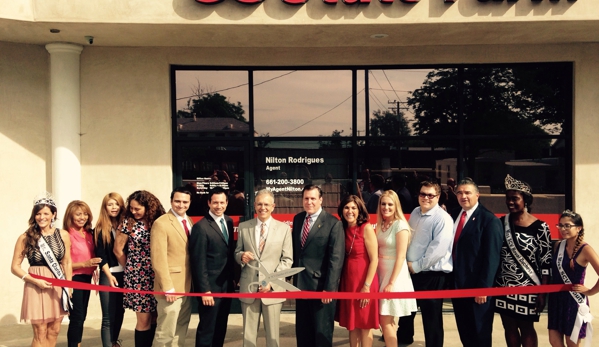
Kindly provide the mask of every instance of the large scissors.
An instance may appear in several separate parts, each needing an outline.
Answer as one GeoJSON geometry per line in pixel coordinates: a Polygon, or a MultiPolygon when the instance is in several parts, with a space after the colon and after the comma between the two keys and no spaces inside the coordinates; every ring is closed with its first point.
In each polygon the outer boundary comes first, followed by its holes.
{"type": "Polygon", "coordinates": [[[257,290],[252,290],[253,286],[261,287],[259,286],[266,287],[270,283],[275,284],[289,291],[300,291],[300,289],[286,282],[284,278],[292,276],[304,270],[306,268],[302,267],[292,268],[280,271],[275,272],[271,274],[262,264],[259,260],[255,260],[258,262],[259,266],[257,267],[248,263],[245,265],[258,271],[264,275],[264,278],[260,281],[256,282],[252,282],[248,284],[248,292],[253,292],[257,290]]]}

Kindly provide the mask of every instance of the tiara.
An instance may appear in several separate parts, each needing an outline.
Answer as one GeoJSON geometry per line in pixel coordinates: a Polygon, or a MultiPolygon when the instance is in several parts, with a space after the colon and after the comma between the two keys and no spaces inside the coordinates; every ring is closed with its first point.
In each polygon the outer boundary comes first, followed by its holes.
{"type": "Polygon", "coordinates": [[[528,194],[532,194],[531,190],[529,186],[523,182],[516,179],[507,174],[506,178],[505,179],[505,189],[508,190],[514,190],[523,192],[528,194]]]}
{"type": "Polygon", "coordinates": [[[38,194],[34,199],[34,205],[48,205],[52,206],[56,208],[56,205],[52,196],[49,192],[45,191],[45,192],[38,194]]]}
{"type": "Polygon", "coordinates": [[[575,212],[568,209],[567,209],[562,212],[562,215],[570,217],[575,217],[577,214],[575,212]]]}

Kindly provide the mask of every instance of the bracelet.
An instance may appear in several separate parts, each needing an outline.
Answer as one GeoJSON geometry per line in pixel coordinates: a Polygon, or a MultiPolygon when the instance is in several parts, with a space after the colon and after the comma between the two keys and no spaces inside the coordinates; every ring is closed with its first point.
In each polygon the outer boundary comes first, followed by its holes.
{"type": "Polygon", "coordinates": [[[370,288],[370,284],[364,283],[364,286],[368,288],[370,288]]]}
{"type": "Polygon", "coordinates": [[[24,283],[25,281],[25,277],[29,275],[27,272],[26,274],[21,277],[23,278],[21,278],[24,283]]]}

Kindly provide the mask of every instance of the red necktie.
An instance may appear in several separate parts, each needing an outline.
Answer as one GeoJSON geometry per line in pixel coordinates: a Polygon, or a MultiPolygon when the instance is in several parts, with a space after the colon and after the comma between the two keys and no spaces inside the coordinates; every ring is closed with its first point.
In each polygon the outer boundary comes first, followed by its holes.
{"type": "Polygon", "coordinates": [[[186,235],[189,237],[190,234],[189,229],[187,225],[187,222],[184,218],[182,221],[186,235]]]}
{"type": "Polygon", "coordinates": [[[310,215],[307,215],[303,228],[301,238],[301,243],[302,249],[304,246],[310,230],[310,222],[311,218],[310,215]]]}
{"type": "Polygon", "coordinates": [[[265,239],[264,235],[265,231],[265,223],[262,223],[260,233],[260,235],[259,250],[260,256],[263,251],[265,243],[265,239]]]}
{"type": "Polygon", "coordinates": [[[455,233],[453,246],[452,253],[453,260],[455,261],[455,252],[459,238],[465,223],[467,215],[467,211],[463,211],[463,212],[460,217],[460,219],[458,225],[456,229],[456,233],[455,233]]]}

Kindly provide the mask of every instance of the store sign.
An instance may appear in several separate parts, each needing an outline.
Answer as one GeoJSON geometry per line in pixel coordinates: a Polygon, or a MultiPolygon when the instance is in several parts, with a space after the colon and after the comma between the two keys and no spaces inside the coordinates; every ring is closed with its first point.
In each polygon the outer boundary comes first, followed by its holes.
{"type": "MultiPolygon", "coordinates": [[[[371,2],[371,0],[341,0],[345,4],[349,5],[356,4],[367,4],[371,2]]],[[[309,0],[280,0],[283,2],[292,5],[301,5],[306,4],[309,0]]],[[[262,3],[265,0],[235,0],[240,3],[249,5],[258,4],[262,3]]],[[[196,2],[209,5],[213,4],[217,4],[222,2],[225,0],[196,0],[196,2]]],[[[505,1],[510,2],[518,2],[518,0],[477,0],[480,2],[501,2],[505,1]]],[[[408,4],[415,4],[421,0],[398,0],[401,2],[408,4]]],[[[339,0],[321,0],[326,4],[337,4],[339,0]]],[[[391,4],[396,0],[378,0],[382,3],[387,4],[391,4]]],[[[443,2],[448,3],[453,3],[458,1],[456,0],[443,0],[443,2]]],[[[532,2],[540,2],[544,0],[529,0],[532,2]]],[[[560,0],[548,0],[553,3],[560,0]]],[[[569,2],[574,2],[577,0],[566,0],[569,2]]]]}

